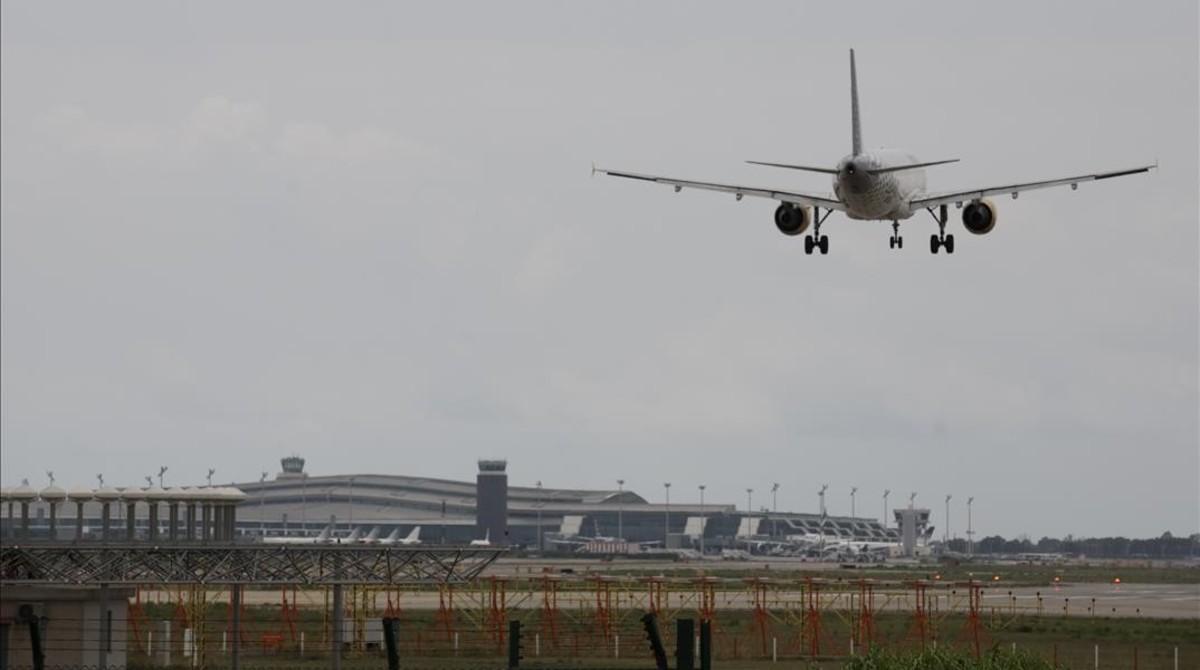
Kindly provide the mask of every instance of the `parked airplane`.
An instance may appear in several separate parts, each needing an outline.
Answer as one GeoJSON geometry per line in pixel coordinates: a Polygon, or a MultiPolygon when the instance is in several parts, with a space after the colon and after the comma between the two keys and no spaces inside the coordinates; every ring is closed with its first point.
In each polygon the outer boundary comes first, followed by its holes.
{"type": "Polygon", "coordinates": [[[485,538],[481,539],[475,539],[470,541],[469,546],[491,546],[490,537],[490,529],[485,534],[485,538]]]}
{"type": "Polygon", "coordinates": [[[389,536],[379,541],[379,544],[392,545],[390,544],[411,545],[417,545],[421,543],[419,536],[421,527],[416,525],[406,537],[399,537],[399,528],[395,529],[389,536]]]}
{"type": "Polygon", "coordinates": [[[326,526],[319,535],[312,537],[264,537],[261,541],[266,544],[325,544],[331,542],[331,537],[332,531],[331,527],[326,526]]]}
{"type": "Polygon", "coordinates": [[[814,248],[826,255],[829,247],[828,237],[821,234],[821,226],[832,211],[844,212],[850,219],[891,221],[893,232],[890,242],[891,248],[902,248],[903,240],[899,232],[900,222],[923,210],[929,211],[940,231],[930,237],[930,251],[935,254],[941,249],[953,254],[954,236],[945,232],[948,219],[947,206],[952,203],[962,210],[963,226],[971,233],[980,235],[992,232],[997,220],[997,206],[986,197],[1009,194],[1014,200],[1023,191],[1069,185],[1074,190],[1081,183],[1146,172],[1157,166],[1150,165],[1049,180],[1010,184],[926,195],[924,168],[955,162],[959,159],[920,162],[911,154],[890,150],[863,152],[854,52],[850,49],[852,152],[831,168],[758,161],[746,161],[753,164],[833,175],[833,195],[687,180],[592,167],[594,173],[671,185],[677,193],[685,187],[731,193],[740,201],[746,195],[780,201],[774,215],[775,224],[782,233],[789,236],[802,235],[812,224],[813,232],[805,237],[805,252],[812,255],[814,248]]]}

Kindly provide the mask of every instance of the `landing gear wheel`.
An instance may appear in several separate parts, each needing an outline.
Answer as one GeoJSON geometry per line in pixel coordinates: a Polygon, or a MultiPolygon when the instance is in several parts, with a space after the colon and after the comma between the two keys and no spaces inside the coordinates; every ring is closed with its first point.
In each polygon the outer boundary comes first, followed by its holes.
{"type": "Polygon", "coordinates": [[[807,255],[811,255],[813,253],[814,245],[814,241],[813,236],[807,235],[804,242],[805,252],[807,255]]]}
{"type": "Polygon", "coordinates": [[[954,238],[953,234],[945,235],[945,238],[942,244],[945,248],[947,254],[952,254],[954,251],[954,238]]]}
{"type": "Polygon", "coordinates": [[[895,244],[896,248],[902,248],[903,246],[903,238],[898,236],[896,238],[896,242],[895,244]]]}
{"type": "Polygon", "coordinates": [[[893,249],[896,247],[896,240],[895,236],[893,236],[889,238],[889,247],[893,249]]]}
{"type": "Polygon", "coordinates": [[[940,241],[937,235],[931,235],[930,242],[930,249],[932,254],[937,254],[940,245],[940,241]]]}
{"type": "Polygon", "coordinates": [[[897,248],[902,248],[903,244],[903,240],[899,233],[899,222],[894,220],[892,224],[893,232],[893,236],[889,239],[890,248],[896,249],[897,248]]]}
{"type": "Polygon", "coordinates": [[[818,244],[820,251],[821,255],[825,255],[828,253],[829,245],[829,241],[827,236],[821,234],[818,244]]]}

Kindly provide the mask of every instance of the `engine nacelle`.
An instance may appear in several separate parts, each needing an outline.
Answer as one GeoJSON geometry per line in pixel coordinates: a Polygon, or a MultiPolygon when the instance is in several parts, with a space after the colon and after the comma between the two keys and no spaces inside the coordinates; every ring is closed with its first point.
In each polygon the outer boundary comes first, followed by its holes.
{"type": "Polygon", "coordinates": [[[977,235],[981,235],[991,232],[995,226],[997,218],[997,208],[989,199],[983,199],[970,202],[962,210],[962,220],[965,228],[970,232],[977,235]]]}
{"type": "Polygon", "coordinates": [[[789,236],[796,236],[805,232],[811,221],[811,216],[807,207],[797,206],[790,203],[781,203],[774,213],[775,223],[780,232],[789,236]]]}

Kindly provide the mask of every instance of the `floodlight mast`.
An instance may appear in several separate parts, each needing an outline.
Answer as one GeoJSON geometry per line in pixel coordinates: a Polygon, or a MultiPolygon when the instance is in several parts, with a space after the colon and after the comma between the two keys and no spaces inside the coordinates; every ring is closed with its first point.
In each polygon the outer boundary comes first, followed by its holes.
{"type": "Polygon", "coordinates": [[[160,466],[158,474],[159,483],[159,487],[165,489],[164,480],[164,476],[168,469],[169,468],[166,465],[160,466]]]}
{"type": "Polygon", "coordinates": [[[670,531],[670,492],[671,482],[664,482],[665,498],[664,527],[664,548],[668,547],[670,531]]]}
{"type": "Polygon", "coordinates": [[[780,483],[776,482],[772,484],[771,492],[772,490],[772,535],[777,537],[777,523],[778,521],[777,516],[778,512],[777,501],[777,493],[780,487],[780,483]]]}
{"type": "Polygon", "coordinates": [[[207,486],[211,488],[212,484],[212,478],[216,471],[215,468],[209,468],[207,474],[207,486]]]}
{"type": "Polygon", "coordinates": [[[265,495],[266,491],[265,486],[265,482],[268,475],[267,471],[262,471],[260,478],[260,537],[266,539],[265,522],[265,495]]]}
{"type": "Polygon", "coordinates": [[[885,489],[883,495],[883,503],[884,507],[883,514],[883,519],[882,521],[884,528],[887,528],[888,523],[887,519],[888,513],[888,498],[891,492],[891,489],[885,489]]]}
{"type": "Polygon", "coordinates": [[[947,494],[945,497],[945,506],[946,510],[945,515],[944,542],[947,546],[950,538],[949,528],[950,524],[949,518],[950,512],[950,502],[952,498],[952,494],[947,494]]]}
{"type": "Polygon", "coordinates": [[[968,540],[968,555],[973,555],[973,537],[974,533],[972,523],[972,506],[974,498],[973,496],[967,498],[967,508],[968,524],[966,533],[968,540]]]}
{"type": "Polygon", "coordinates": [[[851,518],[855,517],[856,512],[855,499],[856,494],[858,490],[858,486],[852,486],[850,490],[851,508],[851,518]]]}
{"type": "Polygon", "coordinates": [[[704,492],[706,488],[706,484],[700,484],[698,487],[700,495],[700,509],[701,517],[700,540],[700,552],[703,557],[705,550],[705,543],[704,539],[705,535],[705,521],[706,521],[704,505],[704,492]]]}
{"type": "Polygon", "coordinates": [[[622,479],[618,479],[618,531],[617,533],[619,541],[624,541],[623,528],[623,486],[626,480],[622,479]]]}

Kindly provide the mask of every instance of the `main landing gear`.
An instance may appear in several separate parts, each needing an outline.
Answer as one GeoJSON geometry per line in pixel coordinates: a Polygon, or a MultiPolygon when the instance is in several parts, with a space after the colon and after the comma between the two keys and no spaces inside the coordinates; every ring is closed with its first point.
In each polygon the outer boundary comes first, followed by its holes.
{"type": "Polygon", "coordinates": [[[805,236],[805,254],[811,255],[815,249],[818,249],[822,255],[828,254],[829,244],[828,237],[820,234],[820,228],[826,218],[831,214],[833,210],[827,210],[824,216],[820,215],[819,207],[814,206],[813,211],[813,223],[814,227],[813,234],[805,236]]]}
{"type": "Polygon", "coordinates": [[[930,207],[926,209],[939,225],[939,233],[930,236],[930,252],[937,255],[939,248],[944,248],[947,254],[952,254],[954,251],[954,238],[953,234],[945,234],[945,228],[948,218],[947,205],[941,205],[939,211],[936,215],[930,207]]]}
{"type": "Polygon", "coordinates": [[[896,249],[897,248],[902,248],[903,244],[903,239],[899,234],[899,222],[894,220],[892,224],[893,230],[893,236],[889,239],[890,248],[896,249]]]}

